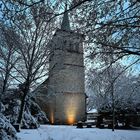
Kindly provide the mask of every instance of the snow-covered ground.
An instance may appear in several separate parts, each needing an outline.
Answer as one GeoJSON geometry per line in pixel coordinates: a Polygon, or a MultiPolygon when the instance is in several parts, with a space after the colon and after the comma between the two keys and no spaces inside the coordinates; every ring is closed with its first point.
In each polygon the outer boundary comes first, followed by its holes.
{"type": "Polygon", "coordinates": [[[60,126],[46,125],[41,125],[40,128],[32,130],[27,129],[25,130],[22,129],[20,133],[16,134],[22,139],[20,140],[140,140],[140,130],[117,130],[114,132],[113,133],[110,129],[106,129],[88,128],[78,129],[74,126],[64,126],[58,125],[60,126]]]}

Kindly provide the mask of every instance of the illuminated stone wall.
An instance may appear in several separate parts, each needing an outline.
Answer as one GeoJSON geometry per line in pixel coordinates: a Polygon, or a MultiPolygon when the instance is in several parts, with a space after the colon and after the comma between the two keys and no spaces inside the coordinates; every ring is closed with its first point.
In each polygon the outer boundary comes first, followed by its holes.
{"type": "Polygon", "coordinates": [[[56,115],[55,117],[58,122],[55,123],[63,123],[72,124],[85,119],[84,116],[85,118],[85,96],[83,94],[79,93],[63,93],[65,94],[61,94],[61,99],[60,96],[57,96],[56,111],[56,115]]]}
{"type": "Polygon", "coordinates": [[[84,121],[86,117],[86,102],[85,87],[84,83],[85,79],[84,71],[83,54],[83,47],[82,43],[84,38],[81,34],[77,34],[77,33],[60,30],[57,30],[51,42],[48,44],[50,48],[50,58],[49,77],[48,82],[44,84],[46,84],[46,90],[42,90],[44,91],[38,95],[41,95],[36,97],[42,100],[39,101],[42,102],[46,101],[45,105],[42,106],[42,108],[46,113],[51,123],[58,124],[56,123],[63,124],[72,124],[78,121],[84,121]]]}
{"type": "Polygon", "coordinates": [[[54,97],[52,101],[51,99],[46,105],[48,118],[52,124],[73,124],[77,122],[83,120],[84,122],[85,118],[85,95],[80,93],[60,93],[54,97]]]}

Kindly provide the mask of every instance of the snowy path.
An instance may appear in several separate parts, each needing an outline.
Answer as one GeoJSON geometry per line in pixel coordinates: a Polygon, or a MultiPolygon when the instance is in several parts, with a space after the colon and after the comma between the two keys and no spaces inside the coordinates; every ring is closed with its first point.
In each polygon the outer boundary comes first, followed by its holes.
{"type": "Polygon", "coordinates": [[[81,129],[76,129],[76,127],[72,126],[57,126],[45,125],[41,125],[40,128],[39,128],[35,130],[21,130],[20,134],[19,132],[17,136],[21,138],[21,140],[140,140],[140,132],[139,130],[135,131],[129,130],[117,130],[114,132],[108,129],[87,128],[81,129]]]}

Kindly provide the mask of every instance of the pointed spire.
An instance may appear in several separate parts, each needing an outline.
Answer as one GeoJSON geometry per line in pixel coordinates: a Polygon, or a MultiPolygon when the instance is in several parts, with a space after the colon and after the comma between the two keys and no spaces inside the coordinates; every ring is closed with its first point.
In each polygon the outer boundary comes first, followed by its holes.
{"type": "Polygon", "coordinates": [[[62,22],[61,27],[61,29],[66,31],[70,31],[70,26],[68,14],[67,7],[67,2],[66,4],[65,11],[62,22]]]}

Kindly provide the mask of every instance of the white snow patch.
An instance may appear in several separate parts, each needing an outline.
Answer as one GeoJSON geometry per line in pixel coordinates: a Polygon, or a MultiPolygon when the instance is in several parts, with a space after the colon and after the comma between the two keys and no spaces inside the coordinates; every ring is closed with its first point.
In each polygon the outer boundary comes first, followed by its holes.
{"type": "Polygon", "coordinates": [[[22,139],[20,140],[140,140],[140,132],[139,130],[135,131],[129,130],[116,130],[113,133],[111,129],[106,129],[88,128],[78,129],[74,126],[66,126],[58,125],[60,126],[46,125],[42,125],[37,129],[32,130],[30,129],[22,129],[20,133],[19,133],[16,135],[22,139]]]}
{"type": "Polygon", "coordinates": [[[91,109],[91,110],[86,113],[98,113],[97,109],[91,109]]]}

